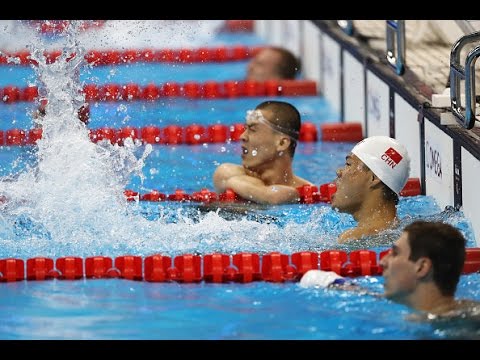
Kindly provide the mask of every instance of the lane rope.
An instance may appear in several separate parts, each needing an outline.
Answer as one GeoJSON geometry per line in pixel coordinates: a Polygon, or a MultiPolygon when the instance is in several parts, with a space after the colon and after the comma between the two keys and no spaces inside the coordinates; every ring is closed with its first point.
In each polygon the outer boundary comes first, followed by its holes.
{"type": "MultiPolygon", "coordinates": [[[[152,83],[142,86],[134,83],[122,84],[113,83],[100,85],[88,84],[83,87],[86,102],[108,101],[106,102],[123,101],[153,101],[166,98],[184,97],[194,99],[211,99],[268,96],[317,96],[317,85],[315,81],[309,80],[270,80],[263,82],[248,80],[230,80],[226,81],[209,81],[203,82],[190,81],[185,83],[169,82],[157,85],[152,83]]],[[[7,86],[0,89],[0,99],[6,104],[36,101],[39,96],[37,86],[20,87],[14,86],[7,86]]]]}
{"type": "MultiPolygon", "coordinates": [[[[220,63],[227,62],[242,61],[250,59],[258,53],[264,46],[250,46],[236,45],[234,46],[226,46],[171,49],[133,49],[119,50],[115,49],[95,50],[91,50],[86,53],[84,57],[87,64],[91,66],[98,66],[141,63],[181,63],[185,64],[204,63],[220,63]]],[[[37,66],[38,62],[31,58],[31,52],[23,50],[13,52],[5,50],[0,50],[0,65],[14,65],[28,66],[32,65],[37,66]]],[[[62,50],[51,50],[43,53],[47,64],[52,64],[62,55],[62,50]]],[[[67,59],[67,61],[75,57],[75,52],[67,59]]]]}
{"type": "MultiPolygon", "coordinates": [[[[297,252],[290,255],[279,252],[271,252],[263,255],[249,252],[243,252],[232,255],[221,253],[216,253],[203,255],[185,254],[173,257],[161,254],[156,254],[144,257],[132,255],[124,255],[113,258],[106,256],[93,256],[84,258],[75,256],[60,257],[55,260],[48,257],[36,257],[25,260],[17,258],[0,259],[0,282],[29,281],[37,281],[54,279],[69,280],[108,278],[119,278],[138,281],[159,282],[198,283],[202,281],[217,283],[235,282],[248,283],[255,281],[281,282],[298,281],[307,270],[315,269],[333,271],[342,276],[348,277],[367,276],[377,276],[382,274],[382,268],[378,263],[391,249],[387,249],[378,253],[372,250],[355,250],[348,253],[342,250],[308,251],[297,252]]],[[[463,274],[470,274],[480,271],[480,248],[467,248],[463,274]]]]}
{"type": "MultiPolygon", "coordinates": [[[[120,128],[105,127],[89,129],[89,138],[94,142],[106,140],[113,144],[123,145],[125,139],[130,138],[135,141],[152,144],[173,145],[184,144],[193,145],[213,143],[226,143],[240,141],[245,128],[244,123],[236,123],[228,126],[223,124],[205,125],[193,124],[185,126],[171,125],[163,127],[152,125],[140,127],[127,126],[120,128]]],[[[328,142],[349,142],[356,143],[363,139],[362,123],[325,123],[320,125],[321,141],[328,142]],[[326,126],[329,130],[325,131],[326,126]],[[334,131],[331,129],[339,129],[334,131]]],[[[15,128],[6,130],[0,130],[0,146],[15,146],[34,145],[42,136],[43,132],[40,126],[29,130],[15,128]]],[[[298,142],[317,142],[319,138],[317,126],[313,122],[305,121],[301,125],[298,142]]],[[[81,119],[88,124],[90,115],[86,114],[81,119]]]]}

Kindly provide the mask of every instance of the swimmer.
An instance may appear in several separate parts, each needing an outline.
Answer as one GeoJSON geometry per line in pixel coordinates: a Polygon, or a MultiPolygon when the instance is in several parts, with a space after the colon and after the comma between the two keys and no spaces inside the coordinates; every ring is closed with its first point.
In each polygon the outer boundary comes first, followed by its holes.
{"type": "Polygon", "coordinates": [[[216,191],[220,193],[230,189],[247,201],[262,204],[274,205],[292,203],[299,203],[300,195],[297,188],[312,183],[294,174],[292,167],[293,159],[299,136],[301,121],[300,114],[294,106],[286,102],[280,101],[264,101],[253,110],[247,111],[246,128],[240,138],[242,142],[242,166],[230,163],[225,163],[218,166],[213,175],[213,180],[216,191]]]}

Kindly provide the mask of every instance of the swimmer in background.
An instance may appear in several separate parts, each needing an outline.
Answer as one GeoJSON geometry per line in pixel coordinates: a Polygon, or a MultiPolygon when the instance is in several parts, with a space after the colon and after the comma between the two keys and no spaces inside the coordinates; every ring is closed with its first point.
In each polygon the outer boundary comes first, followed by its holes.
{"type": "Polygon", "coordinates": [[[373,295],[381,296],[398,303],[403,304],[417,311],[408,317],[409,320],[419,321],[449,319],[461,317],[468,317],[480,325],[480,303],[476,301],[467,299],[456,299],[455,294],[465,261],[466,240],[460,231],[449,224],[437,221],[426,221],[420,220],[407,225],[400,236],[393,245],[389,253],[379,261],[383,269],[384,287],[384,294],[372,293],[354,284],[346,282],[344,278],[331,271],[309,270],[303,276],[300,282],[301,287],[334,287],[340,289],[360,291],[373,295]]]}
{"type": "Polygon", "coordinates": [[[273,205],[299,202],[300,198],[297,188],[307,184],[311,185],[310,182],[294,174],[292,167],[293,159],[299,136],[301,121],[300,113],[293,105],[282,101],[264,101],[254,109],[247,112],[246,127],[240,138],[242,145],[242,165],[227,163],[219,165],[212,176],[216,191],[220,193],[230,189],[244,199],[259,204],[273,205]]]}
{"type": "Polygon", "coordinates": [[[347,156],[344,167],[337,170],[337,177],[335,181],[337,189],[332,198],[332,207],[342,212],[351,214],[358,224],[355,228],[344,231],[338,238],[339,244],[378,234],[384,230],[398,226],[397,209],[398,195],[405,185],[408,179],[410,171],[410,158],[405,147],[396,140],[386,136],[373,136],[363,140],[357,144],[347,156]]]}
{"type": "Polygon", "coordinates": [[[247,66],[247,71],[246,80],[252,80],[261,82],[269,80],[274,80],[295,79],[301,70],[301,61],[291,52],[285,48],[273,46],[269,46],[262,49],[251,59],[247,66]]]}

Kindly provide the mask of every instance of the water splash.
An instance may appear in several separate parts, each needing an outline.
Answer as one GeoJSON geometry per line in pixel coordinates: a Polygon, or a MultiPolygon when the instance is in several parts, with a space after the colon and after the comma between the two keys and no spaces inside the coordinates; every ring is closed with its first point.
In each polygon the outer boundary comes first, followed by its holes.
{"type": "Polygon", "coordinates": [[[98,145],[91,142],[85,125],[78,119],[77,113],[79,106],[85,102],[79,80],[79,69],[83,61],[85,50],[77,43],[76,38],[80,22],[72,22],[63,37],[64,42],[62,54],[56,62],[48,64],[43,56],[44,48],[37,46],[29,48],[33,58],[39,65],[35,68],[39,81],[39,92],[41,100],[48,100],[45,116],[35,122],[42,127],[43,135],[36,151],[37,161],[35,166],[22,173],[14,181],[0,182],[0,193],[5,194],[9,201],[3,207],[12,215],[10,223],[12,229],[25,228],[18,223],[28,224],[36,230],[25,232],[14,238],[20,250],[27,245],[18,240],[28,240],[30,245],[35,241],[41,246],[38,251],[58,246],[67,248],[75,244],[86,249],[96,241],[125,241],[131,237],[131,232],[124,229],[126,225],[127,204],[123,196],[123,189],[133,173],[141,175],[144,159],[151,150],[151,146],[145,148],[144,154],[138,160],[135,156],[136,145],[130,141],[124,146],[105,144],[98,145]]]}
{"type": "MultiPolygon", "coordinates": [[[[81,44],[88,48],[101,49],[119,49],[132,48],[136,49],[151,48],[176,48],[198,46],[215,46],[217,41],[212,36],[223,26],[223,20],[105,20],[103,26],[94,30],[77,31],[76,37],[81,44]]],[[[2,33],[0,40],[0,49],[11,51],[23,50],[30,44],[41,44],[45,48],[49,50],[58,48],[58,43],[63,40],[65,33],[63,32],[54,36],[41,34],[38,22],[32,26],[28,21],[8,20],[0,20],[0,29],[2,33]]],[[[81,27],[70,21],[70,25],[76,26],[80,30],[81,27]]],[[[71,27],[64,29],[68,32],[71,27]]]]}

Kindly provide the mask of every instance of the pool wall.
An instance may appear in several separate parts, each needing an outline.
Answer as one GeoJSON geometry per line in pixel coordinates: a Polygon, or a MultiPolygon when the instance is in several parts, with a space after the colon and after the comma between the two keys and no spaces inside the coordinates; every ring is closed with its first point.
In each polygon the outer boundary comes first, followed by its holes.
{"type": "Polygon", "coordinates": [[[465,215],[471,222],[475,235],[476,244],[480,247],[480,211],[477,211],[480,200],[480,192],[476,190],[476,179],[480,178],[480,142],[474,131],[477,129],[467,130],[460,125],[450,123],[443,125],[440,120],[442,111],[429,106],[430,98],[425,96],[416,89],[405,75],[400,77],[391,66],[366,46],[345,33],[334,21],[316,20],[256,20],[254,26],[255,32],[269,43],[287,47],[302,59],[303,75],[306,79],[316,80],[319,91],[340,114],[343,122],[362,122],[364,136],[385,135],[396,138],[407,146],[412,160],[411,177],[420,177],[422,186],[422,194],[433,196],[440,207],[452,206],[463,211],[465,215]]]}

